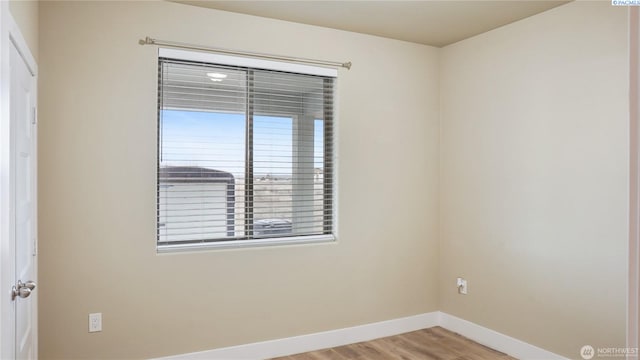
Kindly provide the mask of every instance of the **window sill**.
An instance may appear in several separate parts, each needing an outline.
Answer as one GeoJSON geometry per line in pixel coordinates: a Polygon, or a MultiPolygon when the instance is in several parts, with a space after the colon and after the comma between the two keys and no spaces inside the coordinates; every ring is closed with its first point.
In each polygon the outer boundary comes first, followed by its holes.
{"type": "Polygon", "coordinates": [[[315,236],[286,237],[280,238],[259,239],[247,240],[237,240],[205,243],[166,245],[157,246],[157,254],[165,253],[186,252],[204,250],[227,249],[249,248],[266,247],[286,245],[293,245],[334,242],[336,239],[334,235],[319,235],[315,236]]]}

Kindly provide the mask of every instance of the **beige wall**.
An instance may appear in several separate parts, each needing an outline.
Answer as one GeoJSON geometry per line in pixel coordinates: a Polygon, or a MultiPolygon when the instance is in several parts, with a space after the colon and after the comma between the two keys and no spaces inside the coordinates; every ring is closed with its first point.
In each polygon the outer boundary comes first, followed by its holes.
{"type": "Polygon", "coordinates": [[[38,61],[38,28],[39,24],[38,17],[39,10],[38,5],[38,1],[32,0],[9,0],[9,9],[21,32],[30,50],[36,61],[38,61]]]}
{"type": "Polygon", "coordinates": [[[613,7],[607,2],[578,2],[566,5],[445,48],[442,53],[441,66],[441,218],[439,307],[444,311],[560,354],[576,359],[580,346],[625,346],[625,310],[627,265],[628,141],[628,92],[627,8],[613,7]],[[469,280],[469,295],[456,294],[455,279],[459,275],[469,280]]]}
{"type": "Polygon", "coordinates": [[[190,352],[345,327],[437,310],[437,231],[436,227],[438,159],[438,49],[375,37],[162,2],[42,2],[40,10],[40,126],[39,130],[40,350],[41,358],[116,358],[149,357],[190,352]],[[155,255],[156,91],[156,48],[136,44],[143,36],[244,50],[353,62],[353,70],[339,72],[339,242],[334,244],[294,246],[155,255]],[[87,333],[87,314],[103,312],[103,333],[87,333]]]}

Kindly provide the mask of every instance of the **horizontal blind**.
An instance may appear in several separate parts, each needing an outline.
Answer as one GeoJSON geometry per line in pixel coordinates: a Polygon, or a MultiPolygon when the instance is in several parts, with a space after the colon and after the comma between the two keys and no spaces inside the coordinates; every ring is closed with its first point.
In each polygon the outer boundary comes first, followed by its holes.
{"type": "Polygon", "coordinates": [[[158,246],[177,244],[308,236],[331,234],[333,227],[333,96],[334,78],[323,76],[160,58],[159,64],[158,211],[158,246]]]}

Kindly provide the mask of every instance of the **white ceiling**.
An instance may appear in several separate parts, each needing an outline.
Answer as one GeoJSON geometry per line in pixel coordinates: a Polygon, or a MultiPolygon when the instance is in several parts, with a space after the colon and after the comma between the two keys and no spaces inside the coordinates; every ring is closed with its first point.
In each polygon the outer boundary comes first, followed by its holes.
{"type": "Polygon", "coordinates": [[[374,35],[441,47],[539,13],[568,2],[564,0],[507,0],[495,1],[473,0],[447,0],[380,1],[352,0],[348,1],[314,0],[283,1],[279,0],[246,1],[189,0],[173,0],[171,1],[197,6],[326,27],[374,35]]]}

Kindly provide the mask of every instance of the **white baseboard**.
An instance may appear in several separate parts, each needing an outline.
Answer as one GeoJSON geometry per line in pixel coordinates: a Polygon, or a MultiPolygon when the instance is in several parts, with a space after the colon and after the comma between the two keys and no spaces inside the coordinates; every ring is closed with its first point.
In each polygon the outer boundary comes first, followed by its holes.
{"type": "Polygon", "coordinates": [[[204,351],[160,358],[164,360],[185,359],[192,360],[199,359],[206,360],[221,359],[229,360],[250,359],[264,359],[311,351],[350,344],[427,328],[438,325],[439,312],[433,312],[413,316],[374,323],[352,327],[280,339],[204,351]]]}
{"type": "Polygon", "coordinates": [[[520,359],[529,360],[539,359],[552,360],[566,360],[566,358],[511,337],[473,323],[442,312],[437,311],[413,316],[346,328],[280,339],[191,353],[158,358],[164,360],[175,360],[179,359],[194,360],[231,360],[266,359],[356,343],[418,330],[438,326],[457,333],[486,346],[520,359]]]}
{"type": "Polygon", "coordinates": [[[519,359],[524,360],[533,360],[537,359],[552,360],[566,360],[566,358],[522,341],[468,321],[440,311],[439,322],[440,326],[448,330],[459,334],[475,341],[476,342],[519,359]]]}

